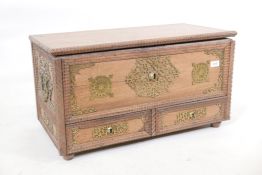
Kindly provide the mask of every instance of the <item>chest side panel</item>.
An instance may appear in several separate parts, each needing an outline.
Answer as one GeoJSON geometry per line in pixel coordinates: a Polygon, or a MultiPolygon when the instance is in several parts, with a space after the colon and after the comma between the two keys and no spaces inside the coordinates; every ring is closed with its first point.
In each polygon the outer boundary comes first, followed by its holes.
{"type": "Polygon", "coordinates": [[[51,60],[49,55],[41,49],[33,44],[32,45],[32,50],[34,70],[35,85],[37,102],[37,106],[38,118],[41,123],[57,147],[60,149],[60,143],[59,145],[60,140],[59,129],[61,113],[60,108],[62,108],[61,101],[61,93],[62,95],[61,86],[62,83],[58,77],[59,73],[59,69],[61,72],[61,64],[59,65],[58,61],[51,60]]]}

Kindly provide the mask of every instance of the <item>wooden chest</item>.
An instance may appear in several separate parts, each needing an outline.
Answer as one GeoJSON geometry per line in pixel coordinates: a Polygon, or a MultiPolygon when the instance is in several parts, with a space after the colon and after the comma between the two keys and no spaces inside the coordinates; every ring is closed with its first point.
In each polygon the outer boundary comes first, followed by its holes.
{"type": "Polygon", "coordinates": [[[133,28],[90,31],[39,35],[30,36],[32,48],[38,118],[61,154],[65,159],[69,159],[79,152],[130,141],[148,138],[164,134],[209,124],[214,127],[218,127],[221,121],[229,120],[234,45],[234,41],[228,38],[236,35],[236,31],[228,31],[185,24],[168,25],[133,28]]]}

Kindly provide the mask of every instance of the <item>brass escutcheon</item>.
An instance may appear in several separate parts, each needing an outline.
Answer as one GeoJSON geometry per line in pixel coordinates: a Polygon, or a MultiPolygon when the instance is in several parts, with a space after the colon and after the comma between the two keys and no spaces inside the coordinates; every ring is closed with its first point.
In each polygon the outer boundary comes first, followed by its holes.
{"type": "Polygon", "coordinates": [[[112,127],[108,127],[107,129],[107,133],[111,133],[109,134],[113,133],[113,131],[112,127]]]}
{"type": "Polygon", "coordinates": [[[190,112],[190,115],[193,119],[195,116],[195,112],[190,112]]]}
{"type": "Polygon", "coordinates": [[[149,80],[156,80],[157,76],[156,78],[156,73],[152,72],[150,72],[148,76],[149,78],[149,80]]]}

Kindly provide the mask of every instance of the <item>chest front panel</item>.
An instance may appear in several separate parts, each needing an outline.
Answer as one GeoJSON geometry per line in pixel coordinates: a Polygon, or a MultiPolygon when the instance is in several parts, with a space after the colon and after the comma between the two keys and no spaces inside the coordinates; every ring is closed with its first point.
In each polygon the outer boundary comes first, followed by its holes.
{"type": "Polygon", "coordinates": [[[64,61],[64,68],[66,101],[67,109],[66,113],[69,120],[81,117],[87,117],[91,114],[122,110],[135,106],[142,107],[159,104],[162,102],[183,101],[206,97],[221,96],[226,95],[227,88],[222,85],[227,83],[228,64],[230,55],[229,44],[227,40],[212,42],[204,42],[200,45],[189,44],[175,45],[148,48],[143,50],[127,50],[116,52],[116,51],[94,56],[92,54],[81,57],[78,59],[69,59],[64,61]]]}
{"type": "Polygon", "coordinates": [[[222,85],[227,83],[228,64],[230,55],[229,43],[225,40],[214,42],[204,42],[200,45],[189,44],[165,46],[150,48],[138,51],[136,50],[126,50],[118,52],[110,52],[97,56],[88,55],[80,59],[68,60],[64,60],[65,75],[65,79],[66,105],[68,105],[66,113],[69,119],[79,118],[84,116],[88,118],[88,115],[94,113],[102,113],[105,111],[125,110],[128,108],[136,106],[143,107],[158,104],[162,102],[183,101],[206,97],[221,96],[226,95],[227,88],[222,85]]]}

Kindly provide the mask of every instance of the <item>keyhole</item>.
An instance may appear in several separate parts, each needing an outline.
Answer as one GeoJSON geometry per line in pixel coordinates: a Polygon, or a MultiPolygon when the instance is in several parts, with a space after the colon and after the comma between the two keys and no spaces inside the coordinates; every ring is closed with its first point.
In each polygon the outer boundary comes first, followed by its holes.
{"type": "Polygon", "coordinates": [[[107,132],[111,134],[113,131],[112,127],[108,127],[107,130],[107,132]]]}
{"type": "Polygon", "coordinates": [[[156,78],[156,73],[152,72],[150,73],[149,74],[149,79],[151,80],[155,80],[156,78]]]}

